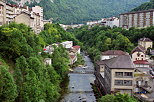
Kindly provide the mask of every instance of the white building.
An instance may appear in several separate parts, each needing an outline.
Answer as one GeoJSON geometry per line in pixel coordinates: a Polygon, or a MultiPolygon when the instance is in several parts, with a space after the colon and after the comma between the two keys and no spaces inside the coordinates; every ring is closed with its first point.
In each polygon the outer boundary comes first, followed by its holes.
{"type": "Polygon", "coordinates": [[[109,51],[102,52],[101,56],[101,60],[105,60],[109,59],[122,55],[127,55],[129,54],[120,50],[107,50],[109,51]]]}
{"type": "Polygon", "coordinates": [[[43,24],[43,8],[39,6],[34,6],[36,7],[32,7],[32,12],[38,13],[40,16],[40,25],[42,29],[44,25],[43,26],[44,22],[43,24]]]}
{"type": "Polygon", "coordinates": [[[62,44],[64,48],[71,48],[73,45],[73,41],[67,41],[60,43],[62,44]]]}
{"type": "Polygon", "coordinates": [[[102,18],[102,25],[109,26],[112,28],[115,26],[119,27],[119,19],[115,17],[111,17],[109,18],[102,18]]]}
{"type": "Polygon", "coordinates": [[[44,60],[44,64],[47,65],[51,65],[52,63],[52,62],[51,58],[45,58],[44,60]]]}

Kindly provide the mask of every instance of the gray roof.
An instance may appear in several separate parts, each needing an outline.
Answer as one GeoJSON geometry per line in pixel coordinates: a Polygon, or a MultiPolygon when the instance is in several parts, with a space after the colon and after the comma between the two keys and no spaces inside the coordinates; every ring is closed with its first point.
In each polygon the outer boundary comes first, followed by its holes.
{"type": "Polygon", "coordinates": [[[109,60],[104,63],[108,66],[108,67],[112,69],[113,68],[119,69],[117,68],[123,69],[127,68],[130,69],[134,69],[135,67],[129,55],[122,55],[117,57],[116,57],[109,60]]]}
{"type": "Polygon", "coordinates": [[[131,14],[140,13],[149,12],[153,12],[154,10],[154,9],[150,9],[148,10],[136,11],[124,13],[123,13],[119,15],[131,14]]]}

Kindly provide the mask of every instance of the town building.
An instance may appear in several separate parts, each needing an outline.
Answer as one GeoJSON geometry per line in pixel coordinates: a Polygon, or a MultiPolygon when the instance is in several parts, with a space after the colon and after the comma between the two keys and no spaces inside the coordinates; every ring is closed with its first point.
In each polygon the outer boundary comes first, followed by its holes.
{"type": "Polygon", "coordinates": [[[140,38],[138,41],[138,45],[139,45],[143,46],[147,51],[148,48],[152,48],[153,46],[153,41],[151,39],[147,38],[143,37],[145,38],[140,38]]]}
{"type": "Polygon", "coordinates": [[[146,60],[146,50],[143,46],[139,45],[133,49],[131,53],[132,59],[132,61],[142,60],[146,60]]]}
{"type": "Polygon", "coordinates": [[[1,26],[6,23],[6,8],[5,10],[6,6],[5,2],[1,0],[0,3],[0,26],[1,26]]]}
{"type": "Polygon", "coordinates": [[[80,52],[80,46],[76,45],[76,46],[71,47],[74,49],[75,49],[78,54],[80,54],[81,50],[80,52]]]}
{"type": "Polygon", "coordinates": [[[41,16],[39,16],[40,18],[39,17],[40,26],[42,29],[44,25],[43,20],[43,8],[39,6],[34,6],[36,7],[32,7],[32,11],[41,16]]]}
{"type": "Polygon", "coordinates": [[[95,74],[96,78],[95,83],[97,86],[102,92],[102,93],[107,94],[118,92],[123,93],[127,93],[131,95],[132,95],[134,88],[134,71],[135,67],[129,55],[121,55],[110,59],[101,61],[97,63],[97,66],[100,66],[98,67],[96,67],[96,71],[95,74]]]}
{"type": "Polygon", "coordinates": [[[73,41],[66,41],[61,43],[65,49],[66,47],[67,49],[72,47],[73,45],[73,41]]]}
{"type": "Polygon", "coordinates": [[[138,27],[140,28],[152,26],[154,25],[154,9],[150,9],[150,10],[139,11],[131,12],[120,14],[120,27],[127,29],[131,28],[132,27],[138,27]]]}
{"type": "Polygon", "coordinates": [[[52,63],[52,59],[50,58],[45,58],[44,60],[44,64],[47,65],[51,65],[52,63]]]}
{"type": "Polygon", "coordinates": [[[114,26],[119,27],[119,18],[115,17],[112,17],[108,18],[102,18],[102,20],[101,24],[105,26],[109,26],[109,27],[113,28],[114,26]]]}
{"type": "Polygon", "coordinates": [[[45,25],[47,21],[48,22],[52,23],[51,19],[50,21],[43,20],[43,8],[39,6],[37,6],[30,8],[27,6],[23,6],[17,5],[6,3],[6,2],[1,0],[0,3],[0,26],[4,24],[9,24],[14,21],[15,22],[19,24],[20,23],[26,24],[26,25],[31,27],[36,34],[40,33],[43,28],[44,28],[44,23],[45,25]]]}
{"type": "Polygon", "coordinates": [[[147,68],[136,68],[135,71],[134,76],[135,76],[134,78],[135,82],[134,87],[134,96],[143,101],[149,102],[153,102],[154,98],[153,94],[154,94],[153,78],[149,72],[151,72],[149,71],[153,69],[147,68]]]}
{"type": "Polygon", "coordinates": [[[33,28],[34,26],[34,19],[35,18],[31,17],[31,15],[25,12],[21,12],[21,13],[14,17],[14,21],[19,24],[22,23],[33,28]]]}
{"type": "Polygon", "coordinates": [[[111,59],[112,58],[122,55],[127,55],[129,54],[120,50],[107,50],[109,51],[102,52],[101,56],[101,60],[111,59]]]}
{"type": "Polygon", "coordinates": [[[8,24],[12,22],[13,22],[14,14],[14,9],[15,9],[13,5],[9,4],[6,4],[6,24],[8,24]]]}
{"type": "Polygon", "coordinates": [[[150,68],[150,63],[146,60],[137,60],[132,62],[134,63],[134,64],[136,68],[150,68]]]}

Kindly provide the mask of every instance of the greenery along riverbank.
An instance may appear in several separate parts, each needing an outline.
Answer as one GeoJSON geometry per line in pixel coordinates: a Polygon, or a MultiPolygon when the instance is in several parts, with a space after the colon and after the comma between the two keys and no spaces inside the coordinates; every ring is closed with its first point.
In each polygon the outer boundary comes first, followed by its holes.
{"type": "Polygon", "coordinates": [[[100,52],[108,50],[122,50],[130,53],[133,48],[137,45],[138,39],[143,37],[147,37],[154,41],[154,28],[153,26],[151,27],[139,29],[131,28],[128,30],[120,28],[115,27],[113,28],[101,26],[95,26],[91,28],[90,28],[87,26],[83,26],[83,27],[75,29],[68,29],[69,32],[73,32],[77,38],[78,39],[84,44],[84,49],[87,50],[87,51],[92,59],[94,60],[98,60],[100,57],[100,52]]]}
{"type": "Polygon", "coordinates": [[[4,25],[0,27],[0,82],[0,102],[55,102],[59,99],[61,92],[62,86],[61,84],[67,75],[68,70],[69,66],[68,65],[69,61],[68,54],[66,50],[66,49],[61,46],[55,49],[53,54],[49,55],[45,53],[43,53],[43,47],[50,44],[57,42],[60,42],[66,40],[71,40],[75,42],[75,44],[80,44],[78,40],[70,33],[65,31],[57,24],[46,24],[43,31],[38,35],[37,35],[33,33],[31,28],[23,24],[18,24],[12,23],[9,25],[4,25]],[[46,66],[43,62],[44,58],[51,58],[53,64],[51,65],[46,66]],[[38,54],[38,52],[42,52],[42,55],[38,54]]]}

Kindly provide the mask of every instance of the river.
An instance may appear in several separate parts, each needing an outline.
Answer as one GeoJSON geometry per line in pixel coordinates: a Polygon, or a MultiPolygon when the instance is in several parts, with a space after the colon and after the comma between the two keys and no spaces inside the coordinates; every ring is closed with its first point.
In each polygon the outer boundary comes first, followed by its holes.
{"type": "Polygon", "coordinates": [[[60,102],[96,102],[96,99],[93,92],[92,87],[90,84],[91,83],[95,84],[94,83],[95,78],[94,73],[94,66],[89,57],[83,54],[83,55],[85,62],[86,67],[78,67],[74,68],[74,70],[73,71],[69,73],[69,80],[70,80],[68,88],[69,90],[67,94],[65,96],[64,94],[64,99],[60,102]]]}

